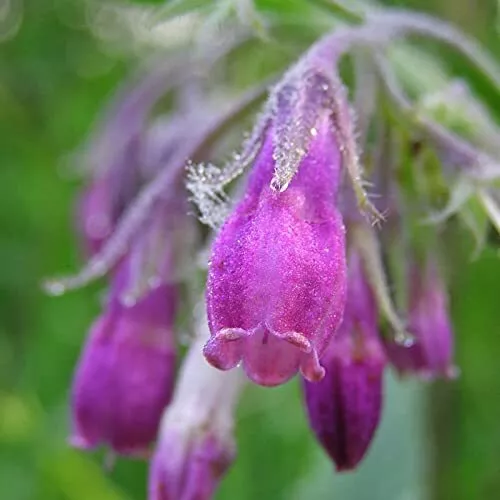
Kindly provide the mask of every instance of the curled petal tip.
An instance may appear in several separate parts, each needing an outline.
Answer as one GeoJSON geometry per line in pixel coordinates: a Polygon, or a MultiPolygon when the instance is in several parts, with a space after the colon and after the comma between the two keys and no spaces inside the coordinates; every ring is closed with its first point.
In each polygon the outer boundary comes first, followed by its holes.
{"type": "Polygon", "coordinates": [[[229,370],[237,366],[241,359],[241,342],[246,332],[241,329],[230,329],[229,328],[220,331],[214,336],[207,341],[203,349],[203,353],[208,363],[220,370],[229,370]]]}
{"type": "Polygon", "coordinates": [[[204,356],[211,365],[222,370],[229,370],[242,363],[243,368],[249,378],[255,383],[265,386],[273,386],[281,384],[293,377],[299,369],[307,380],[318,381],[322,379],[325,372],[319,363],[317,353],[308,339],[300,333],[295,332],[277,333],[267,328],[260,327],[251,331],[247,331],[239,328],[227,328],[221,330],[208,340],[204,347],[204,356]]]}
{"type": "Polygon", "coordinates": [[[300,370],[303,377],[309,382],[320,382],[325,376],[326,372],[323,366],[319,364],[318,358],[316,353],[314,353],[314,356],[309,358],[304,362],[302,364],[300,370]]]}
{"type": "Polygon", "coordinates": [[[303,335],[297,332],[287,332],[283,334],[272,332],[276,337],[288,342],[299,349],[301,351],[306,354],[310,354],[313,349],[311,342],[303,335]]]}

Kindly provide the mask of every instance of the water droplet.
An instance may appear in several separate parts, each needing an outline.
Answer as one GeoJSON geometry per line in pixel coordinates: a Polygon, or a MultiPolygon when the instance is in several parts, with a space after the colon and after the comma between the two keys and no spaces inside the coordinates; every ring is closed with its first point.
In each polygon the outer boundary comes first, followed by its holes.
{"type": "Polygon", "coordinates": [[[310,132],[311,136],[316,137],[318,133],[318,130],[314,127],[310,129],[310,132]]]}
{"type": "Polygon", "coordinates": [[[66,291],[66,287],[65,286],[60,280],[54,279],[49,279],[44,282],[42,286],[46,293],[53,296],[58,296],[62,295],[66,291]]]}
{"type": "Polygon", "coordinates": [[[280,186],[279,181],[275,178],[273,177],[272,181],[271,179],[270,187],[273,191],[280,192],[280,186]]]}
{"type": "Polygon", "coordinates": [[[103,458],[103,470],[108,473],[110,473],[113,469],[116,463],[116,455],[113,451],[107,450],[103,458]]]}
{"type": "Polygon", "coordinates": [[[132,307],[137,303],[137,299],[136,295],[132,292],[128,292],[128,293],[123,294],[120,299],[121,303],[126,307],[128,308],[132,307]]]}
{"type": "Polygon", "coordinates": [[[403,347],[407,348],[412,347],[415,343],[415,338],[410,334],[406,332],[398,332],[395,336],[395,342],[403,347]]]}
{"type": "Polygon", "coordinates": [[[162,283],[162,281],[160,277],[158,276],[152,276],[147,279],[147,284],[150,289],[154,289],[159,287],[162,283]]]}
{"type": "Polygon", "coordinates": [[[461,376],[461,369],[456,366],[450,366],[446,371],[446,375],[448,379],[455,379],[461,376]]]}

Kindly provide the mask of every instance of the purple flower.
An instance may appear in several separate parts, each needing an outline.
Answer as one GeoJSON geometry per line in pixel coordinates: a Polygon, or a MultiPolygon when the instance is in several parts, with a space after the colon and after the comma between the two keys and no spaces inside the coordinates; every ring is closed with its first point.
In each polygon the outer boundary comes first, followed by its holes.
{"type": "Polygon", "coordinates": [[[113,231],[116,221],[111,206],[111,190],[108,178],[103,178],[93,182],[82,194],[78,201],[77,210],[77,221],[79,228],[79,232],[82,237],[85,250],[89,255],[93,255],[100,251],[103,244],[113,231]]]}
{"type": "Polygon", "coordinates": [[[445,286],[441,279],[435,263],[429,260],[423,270],[413,263],[410,273],[409,314],[409,330],[414,336],[414,344],[409,347],[404,347],[393,342],[386,342],[386,350],[391,362],[400,373],[415,373],[424,378],[433,378],[437,376],[443,376],[449,378],[456,376],[457,369],[453,366],[453,347],[454,341],[452,328],[448,310],[448,299],[445,286]]]}
{"type": "Polygon", "coordinates": [[[233,435],[234,413],[244,379],[238,369],[229,373],[223,373],[208,365],[201,352],[201,348],[208,335],[208,326],[205,319],[200,318],[197,329],[198,340],[194,341],[182,364],[173,400],[165,412],[162,421],[156,450],[150,468],[149,491],[149,500],[207,500],[211,498],[220,480],[234,460],[236,453],[236,448],[233,435]]]}
{"type": "Polygon", "coordinates": [[[222,228],[213,246],[207,285],[207,305],[209,325],[212,335],[204,349],[205,356],[212,365],[223,370],[231,369],[241,362],[248,377],[258,384],[271,386],[283,383],[292,377],[299,369],[308,380],[320,380],[325,373],[318,360],[341,321],[345,298],[345,229],[335,203],[341,165],[341,154],[328,116],[323,114],[313,132],[307,155],[301,160],[299,170],[286,190],[280,193],[270,188],[275,162],[273,155],[273,125],[267,132],[265,142],[256,160],[244,197],[222,228]]]}
{"type": "Polygon", "coordinates": [[[149,292],[134,305],[127,307],[121,301],[121,295],[128,285],[132,265],[131,258],[126,258],[118,267],[111,286],[110,298],[107,308],[94,324],[76,370],[72,394],[73,428],[71,443],[77,447],[91,448],[101,444],[107,445],[119,454],[142,455],[156,436],[162,412],[170,400],[174,378],[175,362],[175,352],[173,330],[177,298],[177,291],[172,284],[162,284],[149,292]]]}
{"type": "Polygon", "coordinates": [[[326,376],[320,382],[312,383],[306,381],[304,385],[307,410],[311,426],[321,444],[332,459],[339,471],[351,470],[357,466],[364,456],[372,440],[380,419],[382,405],[383,377],[385,357],[378,335],[377,320],[377,311],[373,294],[366,280],[362,266],[361,260],[357,254],[351,253],[349,260],[349,278],[347,303],[343,322],[338,333],[332,340],[322,360],[326,370],[326,376]]]}
{"type": "Polygon", "coordinates": [[[188,436],[173,430],[162,437],[160,444],[151,464],[149,500],[208,500],[212,497],[220,480],[234,460],[235,456],[234,446],[230,443],[224,443],[211,432],[194,433],[188,436]]]}

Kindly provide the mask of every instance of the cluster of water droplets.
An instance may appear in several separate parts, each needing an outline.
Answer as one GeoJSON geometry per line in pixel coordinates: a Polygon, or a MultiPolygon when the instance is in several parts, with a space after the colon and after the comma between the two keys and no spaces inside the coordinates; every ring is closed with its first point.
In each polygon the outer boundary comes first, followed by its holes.
{"type": "Polygon", "coordinates": [[[197,205],[199,212],[199,218],[201,222],[215,229],[219,227],[223,223],[229,212],[230,208],[229,200],[224,190],[224,186],[230,181],[226,181],[224,169],[216,166],[210,163],[206,163],[195,164],[189,163],[187,167],[187,174],[186,187],[191,193],[191,200],[197,205]]]}
{"type": "Polygon", "coordinates": [[[329,77],[315,68],[308,68],[300,64],[287,74],[271,95],[270,104],[274,118],[273,143],[273,158],[275,162],[275,170],[271,185],[274,190],[281,192],[285,191],[299,168],[300,164],[308,151],[311,140],[317,135],[316,127],[322,115],[332,112],[332,97],[329,77]]]}
{"type": "Polygon", "coordinates": [[[240,176],[248,165],[252,162],[261,146],[270,118],[269,108],[267,105],[257,119],[253,130],[244,143],[241,153],[234,153],[231,160],[220,167],[210,163],[202,163],[198,164],[187,163],[186,187],[191,193],[191,199],[199,209],[199,221],[217,230],[223,223],[227,217],[231,208],[230,200],[225,191],[226,186],[240,176]]]}

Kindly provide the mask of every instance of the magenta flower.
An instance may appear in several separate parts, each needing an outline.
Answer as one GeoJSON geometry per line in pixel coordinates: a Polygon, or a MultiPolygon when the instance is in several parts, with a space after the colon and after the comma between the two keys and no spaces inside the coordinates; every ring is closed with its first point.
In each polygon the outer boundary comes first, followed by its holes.
{"type": "Polygon", "coordinates": [[[237,403],[244,379],[238,370],[228,373],[223,373],[208,365],[202,355],[201,348],[208,334],[208,327],[204,318],[199,324],[197,330],[198,340],[193,343],[181,367],[173,401],[166,410],[163,417],[155,453],[150,467],[149,490],[149,500],[207,500],[211,499],[222,477],[234,461],[236,450],[233,434],[235,407],[237,403]]]}
{"type": "Polygon", "coordinates": [[[72,394],[73,429],[71,443],[77,447],[91,448],[101,444],[107,445],[119,454],[142,455],[156,436],[162,412],[170,399],[174,380],[175,356],[173,329],[177,298],[177,294],[173,285],[163,284],[151,291],[134,305],[127,307],[120,302],[121,296],[128,283],[132,259],[127,258],[119,266],[111,287],[111,295],[107,308],[94,324],[76,370],[72,394]]]}
{"type": "Polygon", "coordinates": [[[341,320],[345,299],[345,232],[341,217],[335,206],[335,200],[341,165],[341,155],[328,117],[323,116],[310,143],[309,151],[300,164],[300,168],[285,192],[277,192],[270,187],[275,162],[273,158],[273,129],[268,130],[266,140],[256,160],[244,197],[222,228],[213,246],[207,285],[207,302],[208,318],[212,336],[204,348],[205,357],[213,366],[224,370],[231,369],[241,362],[248,377],[258,384],[271,386],[283,383],[292,377],[299,369],[308,380],[320,380],[325,372],[317,361],[341,320]]]}
{"type": "Polygon", "coordinates": [[[373,294],[366,280],[362,266],[361,260],[357,254],[351,254],[349,261],[349,274],[348,295],[344,319],[338,333],[332,340],[322,360],[326,370],[326,375],[319,383],[304,382],[306,405],[311,426],[321,444],[335,463],[337,470],[342,471],[354,469],[365,455],[379,423],[382,408],[383,374],[385,363],[385,356],[378,336],[377,311],[373,294]]]}
{"type": "Polygon", "coordinates": [[[151,466],[149,500],[207,500],[211,499],[220,480],[234,460],[234,446],[222,442],[214,435],[209,433],[186,436],[173,431],[163,436],[158,449],[153,458],[151,466]]]}
{"type": "Polygon", "coordinates": [[[410,274],[409,315],[409,329],[414,336],[414,344],[406,348],[393,342],[386,342],[386,350],[391,362],[400,373],[417,373],[423,378],[433,378],[439,376],[453,378],[457,371],[453,363],[453,350],[454,338],[448,308],[448,299],[445,287],[434,262],[429,261],[422,270],[413,263],[410,274]]]}
{"type": "Polygon", "coordinates": [[[90,184],[82,194],[78,201],[77,210],[77,221],[79,228],[79,232],[82,237],[85,250],[89,255],[94,255],[100,250],[103,244],[113,231],[116,219],[112,209],[112,194],[110,185],[108,178],[103,178],[90,184]]]}

